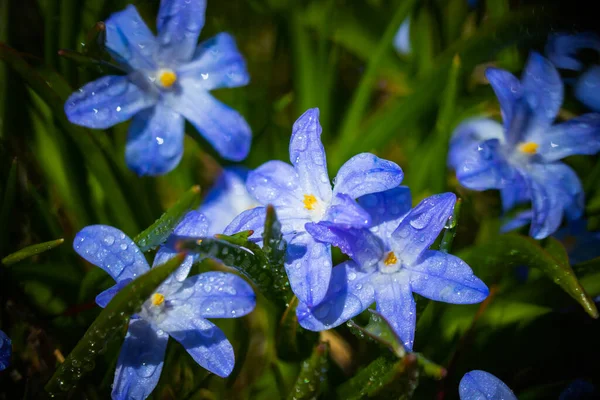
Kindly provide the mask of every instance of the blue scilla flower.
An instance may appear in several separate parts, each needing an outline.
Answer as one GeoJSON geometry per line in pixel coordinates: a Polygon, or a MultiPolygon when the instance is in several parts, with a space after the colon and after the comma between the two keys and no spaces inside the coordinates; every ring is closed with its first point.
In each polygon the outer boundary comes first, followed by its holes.
{"type": "Polygon", "coordinates": [[[232,167],[224,169],[208,193],[204,201],[198,210],[203,214],[209,216],[209,225],[207,231],[208,235],[223,233],[228,225],[240,214],[245,211],[256,207],[260,205],[249,193],[246,186],[249,170],[239,167],[232,167]]]}
{"type": "Polygon", "coordinates": [[[12,353],[12,343],[10,338],[0,329],[0,371],[4,370],[9,366],[12,353]]]}
{"type": "MultiPolygon", "coordinates": [[[[252,311],[255,305],[255,296],[251,287],[242,279],[234,275],[220,272],[209,272],[185,278],[192,263],[180,267],[178,271],[161,284],[153,295],[144,303],[140,312],[131,318],[128,330],[117,364],[112,394],[113,399],[145,399],[155,387],[160,377],[169,335],[180,342],[196,362],[208,370],[222,377],[229,376],[234,366],[233,347],[220,329],[205,318],[231,318],[240,317],[252,311]]],[[[83,258],[106,271],[118,284],[99,295],[95,301],[103,308],[116,293],[132,280],[149,271],[149,267],[142,253],[132,240],[116,228],[100,225],[85,227],[74,239],[74,248],[83,258]]],[[[181,223],[177,236],[196,236],[209,225],[197,222],[201,219],[196,213],[189,217],[189,224],[181,223]]],[[[162,259],[170,255],[155,258],[155,266],[162,259]]]]}
{"type": "Polygon", "coordinates": [[[309,330],[318,331],[329,329],[339,325],[360,313],[375,302],[378,310],[389,322],[409,350],[413,348],[416,314],[413,292],[434,300],[460,304],[468,304],[480,302],[488,296],[488,287],[474,275],[469,266],[459,258],[443,252],[429,249],[452,214],[456,198],[452,192],[428,197],[411,210],[410,194],[407,188],[401,187],[379,193],[366,195],[359,199],[360,205],[369,212],[374,225],[369,229],[357,229],[350,231],[343,231],[334,226],[321,223],[308,226],[309,231],[316,239],[330,242],[344,250],[352,259],[335,267],[325,299],[316,308],[301,302],[297,308],[297,315],[300,325],[309,330]]]}
{"type": "Polygon", "coordinates": [[[410,36],[410,18],[406,18],[401,25],[394,37],[393,43],[394,47],[398,53],[405,55],[411,53],[410,36]]]}
{"type": "Polygon", "coordinates": [[[474,370],[465,374],[461,380],[459,386],[459,394],[461,400],[517,400],[517,398],[509,387],[499,379],[493,375],[487,372],[479,370],[474,370]]]}
{"type": "Polygon", "coordinates": [[[600,114],[586,114],[560,124],[552,125],[563,101],[563,85],[555,68],[547,59],[536,53],[531,53],[521,81],[507,71],[489,67],[485,73],[499,100],[503,119],[503,125],[489,119],[473,119],[465,122],[457,128],[451,141],[448,162],[456,171],[457,178],[462,185],[473,190],[500,189],[504,211],[507,211],[517,204],[531,202],[533,214],[530,235],[537,239],[546,238],[560,226],[564,213],[570,219],[579,219],[583,210],[583,192],[580,181],[574,171],[559,160],[570,155],[581,154],[594,154],[600,150],[600,114]]]}
{"type": "MultiPolygon", "coordinates": [[[[249,173],[247,184],[249,192],[263,205],[271,204],[275,207],[282,226],[282,232],[288,244],[286,253],[285,266],[292,290],[301,301],[310,305],[316,305],[324,298],[330,280],[332,267],[330,245],[316,240],[304,227],[309,223],[328,223],[343,229],[366,227],[371,223],[369,214],[356,203],[355,199],[363,195],[389,189],[398,186],[403,177],[402,171],[396,163],[381,159],[372,154],[362,153],[348,160],[338,171],[333,191],[327,169],[325,152],[320,139],[321,129],[318,109],[309,109],[294,124],[289,148],[292,165],[279,161],[270,161],[249,173]]],[[[260,237],[264,227],[265,207],[259,207],[240,214],[225,231],[230,234],[244,230],[255,230],[254,237],[260,237]]]]}
{"type": "Polygon", "coordinates": [[[569,79],[565,81],[573,84],[574,93],[575,97],[589,108],[600,113],[600,64],[597,63],[587,66],[580,60],[579,53],[583,50],[593,50],[600,56],[600,36],[594,33],[587,32],[575,34],[557,33],[550,35],[546,48],[546,53],[548,57],[557,68],[576,71],[581,74],[575,79],[569,79]]]}
{"type": "Polygon", "coordinates": [[[72,95],[65,104],[65,112],[70,122],[90,128],[105,129],[132,118],[126,149],[126,160],[129,167],[140,175],[159,175],[168,172],[177,166],[183,154],[184,122],[188,119],[220,155],[227,159],[238,161],[246,157],[250,148],[251,130],[241,115],[212,97],[209,91],[213,89],[246,85],[249,79],[244,60],[238,51],[233,37],[223,32],[197,46],[197,40],[204,23],[206,0],[161,0],[157,22],[158,34],[156,38],[142,20],[135,7],[131,5],[124,10],[114,14],[106,21],[106,48],[128,73],[123,76],[106,76],[87,84],[72,95]]]}

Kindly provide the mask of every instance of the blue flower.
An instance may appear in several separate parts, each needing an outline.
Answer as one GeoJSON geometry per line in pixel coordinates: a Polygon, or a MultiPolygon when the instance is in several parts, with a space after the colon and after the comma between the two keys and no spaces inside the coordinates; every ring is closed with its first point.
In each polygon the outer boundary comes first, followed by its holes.
{"type": "Polygon", "coordinates": [[[364,196],[359,199],[360,205],[370,213],[373,223],[370,229],[357,229],[350,231],[343,231],[334,226],[313,225],[309,231],[317,240],[327,240],[348,253],[352,259],[333,268],[331,283],[324,300],[316,308],[301,302],[297,308],[298,321],[304,328],[315,331],[330,329],[341,324],[360,313],[376,301],[378,310],[389,322],[409,350],[413,347],[416,313],[412,292],[434,300],[458,304],[480,303],[489,293],[485,284],[475,276],[470,268],[464,261],[450,254],[429,249],[444,227],[453,211],[456,198],[452,193],[436,195],[425,199],[411,210],[410,194],[407,188],[401,187],[380,193],[364,196]]]}
{"type": "Polygon", "coordinates": [[[396,34],[393,43],[394,47],[398,53],[405,55],[411,53],[410,36],[410,18],[407,18],[401,25],[396,34]]]}
{"type": "Polygon", "coordinates": [[[0,371],[4,370],[10,365],[10,361],[12,353],[12,343],[10,338],[0,329],[0,371]]]}
{"type": "Polygon", "coordinates": [[[525,68],[521,82],[509,72],[494,68],[488,68],[486,74],[499,100],[503,118],[503,125],[489,119],[476,119],[465,122],[457,128],[451,141],[448,163],[455,169],[459,182],[465,187],[476,190],[500,189],[504,211],[508,211],[515,205],[531,201],[533,214],[530,235],[537,239],[546,238],[560,226],[564,213],[570,219],[579,219],[583,210],[583,192],[579,178],[571,168],[558,160],[574,154],[596,154],[600,149],[600,114],[586,114],[560,124],[552,125],[563,100],[563,86],[557,71],[551,63],[537,53],[532,53],[525,68]]]}
{"type": "MultiPolygon", "coordinates": [[[[113,399],[145,399],[155,387],[160,377],[169,335],[180,342],[196,362],[208,370],[222,377],[229,376],[234,366],[233,347],[220,329],[205,318],[234,318],[243,316],[252,311],[255,305],[255,296],[251,287],[242,279],[234,275],[220,272],[209,272],[185,278],[191,265],[191,259],[188,265],[182,265],[177,272],[167,279],[143,305],[142,310],[131,318],[128,330],[117,364],[112,394],[113,399]]],[[[83,258],[106,271],[118,284],[99,295],[96,300],[101,307],[105,307],[115,294],[132,280],[149,271],[149,267],[143,255],[134,242],[119,230],[108,226],[97,225],[87,227],[78,233],[74,241],[74,248],[83,258]]],[[[198,223],[203,220],[195,211],[188,217],[188,223],[182,222],[175,234],[183,236],[195,236],[203,233],[208,224],[198,223]]],[[[169,258],[170,253],[155,257],[154,266],[169,258]]],[[[165,251],[166,247],[158,251],[165,251]]]]}
{"type": "Polygon", "coordinates": [[[559,68],[580,72],[579,77],[574,80],[570,79],[568,82],[573,81],[574,94],[576,98],[592,110],[600,112],[600,65],[596,64],[588,66],[584,65],[578,58],[578,53],[582,50],[587,49],[594,50],[600,55],[600,37],[593,32],[573,34],[557,33],[550,35],[546,48],[546,53],[554,65],[559,68]]]}
{"type": "Polygon", "coordinates": [[[559,400],[574,400],[597,399],[600,394],[596,391],[595,386],[591,383],[587,381],[581,379],[577,379],[570,384],[559,396],[559,400]]]}
{"type": "Polygon", "coordinates": [[[517,398],[509,387],[503,382],[493,375],[487,372],[479,370],[475,370],[465,374],[461,380],[459,386],[459,394],[461,400],[517,400],[517,398]]]}
{"type": "Polygon", "coordinates": [[[251,130],[241,115],[212,97],[209,92],[213,89],[246,85],[249,79],[244,60],[238,51],[233,37],[223,32],[197,46],[198,37],[204,24],[206,0],[161,0],[157,21],[158,37],[154,37],[134,6],[130,5],[123,11],[113,14],[106,22],[106,48],[128,73],[123,76],[106,76],[87,84],[72,95],[65,104],[66,115],[72,123],[91,128],[104,129],[132,118],[126,149],[126,160],[129,167],[140,175],[159,175],[168,172],[177,166],[183,154],[184,123],[187,118],[222,157],[237,161],[246,158],[250,147],[251,130]]]}
{"type": "MultiPolygon", "coordinates": [[[[398,186],[403,177],[402,169],[394,163],[379,158],[372,154],[363,153],[353,157],[340,168],[332,191],[327,169],[325,152],[320,139],[319,109],[309,109],[294,124],[289,148],[292,165],[279,161],[270,161],[249,173],[247,184],[249,192],[263,205],[274,204],[282,226],[282,231],[288,243],[285,264],[286,271],[293,291],[300,300],[310,305],[316,305],[324,298],[330,280],[332,268],[330,244],[316,241],[304,226],[310,224],[331,224],[342,229],[367,227],[371,224],[370,217],[354,200],[360,196],[389,189],[398,186]]],[[[234,220],[226,230],[228,234],[250,229],[255,231],[254,237],[260,237],[264,227],[265,207],[260,207],[243,213],[234,220]]]]}
{"type": "Polygon", "coordinates": [[[249,171],[243,168],[237,167],[232,167],[224,169],[207,195],[204,201],[198,210],[203,214],[209,216],[209,225],[207,231],[208,235],[223,233],[228,225],[241,213],[245,211],[256,207],[260,205],[249,193],[246,186],[247,177],[249,171]]]}

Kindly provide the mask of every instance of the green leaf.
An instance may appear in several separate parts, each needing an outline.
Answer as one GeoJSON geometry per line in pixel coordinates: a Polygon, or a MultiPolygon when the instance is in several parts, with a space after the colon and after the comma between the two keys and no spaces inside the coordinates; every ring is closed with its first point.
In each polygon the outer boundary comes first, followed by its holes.
{"type": "Polygon", "coordinates": [[[52,249],[58,246],[64,242],[63,238],[55,240],[46,242],[32,245],[24,248],[3,258],[1,262],[5,265],[8,265],[16,263],[26,258],[34,256],[52,249]]]}
{"type": "Polygon", "coordinates": [[[263,234],[263,246],[262,250],[269,262],[275,283],[277,288],[281,290],[286,299],[291,299],[294,293],[291,292],[289,282],[284,268],[285,256],[287,244],[283,238],[281,230],[281,225],[276,214],[275,209],[272,205],[268,205],[266,211],[266,217],[263,234]]]}
{"type": "Polygon", "coordinates": [[[179,267],[185,257],[185,254],[179,254],[164,264],[157,266],[135,280],[119,291],[88,329],[84,335],[62,364],[61,363],[45,388],[52,397],[69,391],[85,373],[92,371],[95,367],[95,358],[104,351],[107,342],[123,329],[128,322],[131,315],[139,311],[142,305],[152,294],[161,283],[179,267]]]}
{"type": "Polygon", "coordinates": [[[299,325],[296,313],[296,308],[298,304],[298,299],[294,296],[282,316],[277,328],[276,337],[276,347],[278,356],[283,360],[301,360],[307,357],[318,338],[318,333],[306,330],[299,325]]]}
{"type": "Polygon", "coordinates": [[[449,224],[446,228],[443,234],[439,249],[443,252],[449,253],[451,249],[453,241],[456,235],[456,231],[458,226],[458,221],[462,204],[462,199],[458,198],[454,207],[453,214],[449,220],[449,224]]]}
{"type": "Polygon", "coordinates": [[[3,254],[3,249],[7,241],[6,235],[11,231],[5,228],[11,226],[10,219],[11,212],[15,201],[17,180],[17,161],[15,157],[12,162],[12,163],[3,192],[3,197],[0,212],[0,226],[3,227],[0,231],[0,255],[3,254]]]}
{"type": "Polygon", "coordinates": [[[292,390],[288,397],[288,400],[305,400],[316,399],[319,395],[328,370],[328,358],[329,346],[327,342],[322,342],[315,347],[309,359],[303,362],[300,373],[292,390]]]}
{"type": "Polygon", "coordinates": [[[91,69],[103,74],[116,74],[121,75],[126,72],[118,66],[100,59],[94,58],[88,55],[71,50],[65,49],[61,49],[58,53],[62,58],[71,62],[82,68],[91,69]]]}
{"type": "Polygon", "coordinates": [[[588,314],[594,318],[598,318],[598,311],[593,301],[581,285],[568,262],[565,251],[560,242],[553,238],[548,238],[543,242],[544,248],[538,242],[529,237],[515,234],[509,234],[500,236],[492,242],[472,247],[463,251],[458,256],[478,271],[478,275],[495,271],[499,268],[514,267],[523,265],[536,268],[541,270],[584,308],[588,314]]]}
{"type": "Polygon", "coordinates": [[[180,198],[177,202],[149,227],[135,237],[134,241],[143,253],[164,243],[175,228],[189,210],[197,207],[200,200],[200,186],[194,186],[180,198]]]}
{"type": "Polygon", "coordinates": [[[338,399],[351,400],[356,400],[361,399],[373,393],[386,383],[389,378],[389,374],[395,367],[398,362],[395,357],[385,356],[381,356],[357,372],[354,377],[339,386],[337,390],[338,399]]]}

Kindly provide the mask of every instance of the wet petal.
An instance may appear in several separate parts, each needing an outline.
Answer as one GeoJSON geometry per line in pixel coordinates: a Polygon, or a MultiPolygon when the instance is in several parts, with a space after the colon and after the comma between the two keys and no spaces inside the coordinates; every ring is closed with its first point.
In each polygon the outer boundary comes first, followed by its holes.
{"type": "Polygon", "coordinates": [[[291,163],[295,168],[299,178],[299,185],[306,194],[311,194],[315,196],[326,203],[330,201],[332,194],[331,184],[328,176],[325,151],[320,138],[322,131],[319,121],[319,110],[316,108],[307,110],[294,124],[289,149],[291,163]]]}
{"type": "Polygon", "coordinates": [[[524,171],[519,170],[517,169],[509,183],[508,180],[506,184],[500,191],[503,211],[507,212],[517,205],[529,202],[531,198],[527,182],[523,175],[524,171]]]}
{"type": "Polygon", "coordinates": [[[523,93],[526,100],[533,113],[531,125],[540,128],[546,128],[550,126],[556,117],[563,101],[563,84],[558,72],[552,63],[538,53],[532,52],[529,57],[523,74],[522,81],[523,93]]]}
{"type": "Polygon", "coordinates": [[[285,263],[285,268],[294,294],[298,297],[299,301],[305,303],[310,307],[318,304],[323,300],[328,288],[332,270],[331,251],[330,245],[318,242],[309,234],[304,232],[292,237],[288,242],[285,263]]]}
{"type": "Polygon", "coordinates": [[[74,249],[78,254],[89,262],[103,269],[117,282],[129,278],[134,279],[148,271],[149,267],[143,255],[135,243],[121,231],[113,227],[102,225],[93,225],[84,228],[75,237],[73,244],[74,249]]]}
{"type": "Polygon", "coordinates": [[[234,37],[227,33],[221,33],[202,43],[196,50],[192,61],[176,71],[183,77],[188,78],[192,78],[201,85],[204,90],[210,90],[220,88],[232,88],[246,85],[250,81],[250,77],[247,71],[245,60],[237,48],[234,37]]]}
{"type": "Polygon", "coordinates": [[[533,218],[529,235],[537,239],[542,239],[550,235],[558,229],[565,213],[569,219],[577,219],[582,215],[584,206],[583,191],[580,180],[572,169],[563,163],[558,162],[549,164],[532,164],[529,182],[532,195],[533,218]]]}
{"type": "Polygon", "coordinates": [[[518,107],[518,100],[523,96],[523,90],[519,79],[509,72],[501,69],[491,67],[486,69],[485,74],[496,95],[500,104],[504,127],[505,131],[509,131],[513,118],[515,110],[515,107],[518,107]]]}
{"type": "Polygon", "coordinates": [[[184,123],[183,117],[171,109],[159,103],[155,107],[142,111],[134,117],[130,126],[125,156],[128,167],[141,176],[146,175],[161,175],[171,171],[178,165],[183,155],[184,123]]]}
{"type": "Polygon", "coordinates": [[[304,328],[313,331],[320,331],[334,328],[361,313],[373,303],[375,292],[371,284],[372,272],[365,272],[352,261],[347,261],[333,268],[331,280],[326,296],[320,304],[311,308],[304,303],[299,303],[296,311],[299,324],[304,328]]]}
{"type": "Polygon", "coordinates": [[[103,308],[105,308],[115,295],[128,284],[133,280],[128,278],[121,280],[116,284],[110,288],[102,292],[96,296],[95,300],[97,305],[103,308]]]}
{"type": "Polygon", "coordinates": [[[594,65],[580,75],[576,82],[574,89],[575,97],[581,102],[593,111],[600,112],[600,66],[594,65]]]}
{"type": "Polygon", "coordinates": [[[412,291],[433,300],[456,304],[470,304],[482,302],[490,294],[487,286],[478,278],[474,275],[472,270],[464,261],[457,257],[440,251],[429,250],[424,253],[416,264],[405,266],[410,273],[410,284],[412,291]]]}
{"type": "Polygon", "coordinates": [[[306,213],[302,200],[303,194],[301,189],[298,185],[298,175],[292,166],[282,161],[274,160],[265,163],[253,171],[248,174],[247,185],[250,194],[257,199],[259,203],[266,205],[271,204],[279,208],[288,208],[296,210],[301,213],[306,213]]]}
{"type": "Polygon", "coordinates": [[[255,232],[249,238],[254,241],[258,241],[262,240],[262,234],[264,231],[264,227],[266,216],[266,207],[258,207],[246,211],[237,216],[226,228],[223,233],[226,235],[232,235],[239,232],[251,230],[255,232]]]}
{"type": "Polygon", "coordinates": [[[198,42],[198,38],[205,22],[206,0],[161,0],[160,7],[157,18],[158,41],[159,49],[157,53],[159,59],[166,63],[171,63],[175,65],[180,63],[189,61],[191,59],[198,42]]]}
{"type": "Polygon", "coordinates": [[[484,371],[475,370],[465,374],[461,380],[459,386],[460,400],[517,400],[517,398],[511,390],[500,380],[493,375],[484,371]]]}
{"type": "Polygon", "coordinates": [[[411,265],[415,263],[421,254],[433,243],[447,223],[449,218],[453,213],[456,197],[453,193],[444,193],[429,197],[423,200],[407,214],[391,237],[393,242],[392,249],[402,261],[403,265],[411,265]]]}
{"type": "Polygon", "coordinates": [[[168,104],[177,112],[181,114],[193,124],[200,133],[215,149],[224,159],[235,161],[242,161],[249,152],[251,140],[251,129],[241,115],[236,111],[212,97],[209,93],[198,89],[195,84],[182,81],[181,86],[182,91],[180,95],[171,97],[168,104]]]}
{"type": "Polygon", "coordinates": [[[347,195],[354,199],[367,194],[380,192],[397,187],[401,182],[403,178],[403,173],[401,168],[395,163],[378,157],[369,153],[362,153],[353,157],[344,164],[340,169],[335,179],[335,184],[333,193],[334,197],[338,193],[347,195]]]}
{"type": "Polygon", "coordinates": [[[94,129],[105,129],[129,119],[138,112],[155,104],[155,99],[137,86],[126,76],[116,76],[108,75],[87,84],[70,96],[65,103],[64,110],[69,121],[75,124],[94,129]]]}
{"type": "Polygon", "coordinates": [[[411,194],[408,187],[403,186],[382,192],[365,195],[357,199],[358,204],[371,215],[372,231],[381,237],[388,237],[396,229],[403,218],[412,208],[411,194]]]}
{"type": "Polygon", "coordinates": [[[186,279],[180,289],[169,300],[173,309],[169,318],[191,319],[198,318],[235,318],[243,316],[251,312],[255,306],[255,295],[250,285],[241,278],[233,274],[221,272],[207,272],[199,275],[195,275],[186,279]]]}
{"type": "Polygon", "coordinates": [[[156,68],[153,58],[157,48],[157,44],[154,36],[139,14],[135,6],[130,5],[120,12],[114,13],[105,21],[106,37],[105,46],[114,59],[134,70],[146,69],[151,70],[156,68]]]}
{"type": "Polygon", "coordinates": [[[410,285],[408,281],[408,274],[400,272],[392,275],[380,274],[372,281],[375,288],[375,297],[377,305],[377,309],[389,323],[408,350],[412,350],[413,345],[416,320],[416,304],[410,289],[410,285]]]}
{"type": "Polygon", "coordinates": [[[155,330],[148,322],[140,319],[130,321],[129,327],[117,363],[112,392],[112,399],[127,399],[142,400],[147,398],[157,385],[162,371],[165,352],[168,341],[168,335],[164,332],[155,330]]]}
{"type": "Polygon", "coordinates": [[[323,220],[343,228],[363,228],[371,226],[371,222],[370,215],[363,209],[362,209],[354,199],[347,195],[337,193],[334,198],[331,205],[328,208],[323,218],[323,220]]]}

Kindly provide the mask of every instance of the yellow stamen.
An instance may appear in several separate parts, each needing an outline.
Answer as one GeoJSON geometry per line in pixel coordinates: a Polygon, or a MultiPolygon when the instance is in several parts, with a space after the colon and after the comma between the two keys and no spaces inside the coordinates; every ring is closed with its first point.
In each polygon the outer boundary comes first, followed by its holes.
{"type": "Polygon", "coordinates": [[[384,264],[387,266],[391,265],[396,264],[398,260],[394,252],[392,251],[388,253],[384,261],[384,264]]]}
{"type": "Polygon", "coordinates": [[[307,195],[304,195],[304,199],[303,201],[305,209],[309,210],[313,210],[318,201],[317,200],[315,196],[311,194],[307,195]]]}
{"type": "Polygon", "coordinates": [[[163,294],[159,293],[154,293],[151,297],[151,301],[154,306],[158,306],[164,303],[165,299],[165,297],[163,294]]]}
{"type": "Polygon", "coordinates": [[[177,81],[177,75],[174,71],[166,69],[165,70],[161,70],[159,73],[158,79],[162,87],[169,88],[177,81]]]}
{"type": "Polygon", "coordinates": [[[537,153],[537,150],[539,146],[537,143],[533,142],[527,142],[523,143],[520,143],[518,147],[521,152],[533,155],[537,153]]]}

